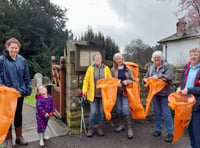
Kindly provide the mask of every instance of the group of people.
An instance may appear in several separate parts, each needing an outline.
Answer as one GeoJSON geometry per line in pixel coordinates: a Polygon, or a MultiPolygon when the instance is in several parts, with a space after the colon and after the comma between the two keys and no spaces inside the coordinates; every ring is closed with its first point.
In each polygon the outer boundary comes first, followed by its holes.
{"type": "MultiPolygon", "coordinates": [[[[198,127],[200,123],[200,48],[194,48],[189,51],[190,61],[183,69],[184,69],[182,76],[182,81],[179,87],[175,91],[174,89],[172,81],[174,77],[172,69],[170,65],[163,59],[163,55],[161,51],[157,51],[153,52],[152,57],[153,64],[149,67],[143,79],[144,84],[148,78],[155,79],[161,79],[168,83],[160,92],[156,93],[153,97],[153,106],[155,121],[155,130],[152,136],[157,137],[161,136],[162,128],[163,128],[162,121],[163,117],[166,128],[166,135],[165,142],[171,143],[173,140],[174,129],[173,124],[173,120],[172,116],[171,111],[168,105],[168,95],[174,91],[181,93],[185,95],[193,94],[195,97],[197,102],[193,108],[191,120],[188,129],[189,129],[189,133],[191,145],[191,148],[198,148],[200,145],[200,131],[198,127]]],[[[96,112],[97,113],[97,125],[98,123],[97,130],[99,136],[104,136],[103,127],[104,114],[102,102],[102,98],[100,90],[96,86],[98,80],[104,78],[109,78],[114,77],[120,80],[118,87],[116,105],[116,111],[118,119],[118,127],[114,130],[117,134],[125,129],[125,120],[127,125],[127,137],[130,139],[134,137],[131,122],[131,117],[129,109],[129,102],[127,96],[125,96],[123,92],[128,84],[132,83],[133,79],[133,74],[131,70],[125,63],[123,55],[117,52],[113,57],[113,66],[110,70],[108,66],[107,66],[102,63],[102,58],[100,53],[96,53],[93,57],[94,64],[89,66],[87,70],[84,78],[82,91],[86,96],[90,103],[89,128],[87,133],[87,137],[92,137],[94,133],[95,119],[96,112]]]]}
{"type": "MultiPolygon", "coordinates": [[[[89,126],[87,134],[87,137],[93,137],[94,131],[96,114],[97,112],[97,120],[98,124],[97,129],[99,136],[104,136],[103,126],[104,116],[104,112],[102,102],[102,97],[101,90],[96,87],[97,81],[103,78],[110,78],[114,77],[120,80],[118,87],[116,103],[116,111],[118,119],[118,127],[114,130],[117,134],[125,129],[125,120],[127,127],[127,137],[130,139],[134,137],[131,120],[132,121],[129,109],[129,101],[127,97],[123,92],[128,84],[132,84],[134,76],[130,68],[125,63],[124,58],[121,53],[116,53],[113,57],[113,66],[111,69],[102,63],[102,57],[100,53],[96,53],[93,57],[94,64],[89,66],[87,70],[84,78],[82,91],[86,95],[87,99],[90,103],[89,126]]],[[[14,125],[16,133],[16,144],[25,145],[29,143],[22,137],[22,110],[24,97],[30,95],[32,90],[28,66],[24,57],[22,57],[19,53],[21,46],[20,42],[15,38],[11,38],[4,43],[6,48],[0,58],[0,84],[5,86],[14,88],[20,93],[20,97],[17,100],[17,106],[14,121],[14,125]]],[[[157,79],[161,79],[167,82],[168,85],[165,87],[153,97],[153,106],[155,118],[155,130],[152,136],[157,137],[161,136],[162,126],[162,117],[163,117],[166,128],[167,135],[164,141],[172,143],[173,137],[173,121],[170,109],[168,105],[168,96],[172,91],[173,72],[170,66],[163,58],[162,51],[155,51],[152,55],[153,64],[149,67],[147,72],[143,79],[144,83],[146,82],[148,78],[157,79]]],[[[196,97],[196,103],[193,108],[192,113],[192,117],[188,127],[191,145],[191,148],[198,148],[200,145],[200,128],[197,127],[200,125],[200,48],[194,48],[189,51],[190,61],[183,69],[182,82],[176,91],[185,95],[192,94],[196,97]]],[[[49,117],[55,112],[55,109],[52,97],[47,93],[47,89],[43,84],[37,88],[36,103],[36,116],[38,128],[37,130],[39,135],[39,142],[40,146],[44,146],[44,140],[49,138],[45,136],[45,132],[49,117]]],[[[6,148],[13,148],[12,139],[12,125],[11,125],[6,138],[6,148]]]]}

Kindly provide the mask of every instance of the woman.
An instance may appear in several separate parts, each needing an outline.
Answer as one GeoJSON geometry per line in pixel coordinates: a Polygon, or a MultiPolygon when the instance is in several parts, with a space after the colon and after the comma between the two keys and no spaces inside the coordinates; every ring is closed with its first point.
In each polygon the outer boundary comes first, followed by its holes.
{"type": "MultiPolygon", "coordinates": [[[[18,99],[15,116],[14,121],[15,130],[16,134],[16,144],[25,145],[29,143],[23,138],[22,133],[22,110],[24,97],[30,95],[31,91],[31,86],[29,72],[28,66],[26,62],[25,58],[18,54],[20,50],[21,45],[19,41],[15,38],[10,38],[10,39],[6,41],[5,46],[6,48],[4,52],[0,57],[0,84],[2,84],[8,87],[10,87],[14,88],[18,91],[19,91],[21,96],[18,99]]],[[[11,148],[13,147],[12,142],[12,126],[11,126],[8,132],[6,139],[6,146],[7,148],[11,148]]]]}
{"type": "Polygon", "coordinates": [[[200,146],[200,131],[199,127],[200,123],[200,48],[194,48],[189,51],[190,58],[190,62],[186,64],[184,68],[183,69],[184,71],[182,77],[182,82],[180,87],[178,87],[177,92],[180,92],[185,95],[192,94],[194,95],[196,99],[196,103],[193,107],[192,113],[192,117],[188,127],[189,133],[190,138],[191,148],[199,148],[200,146]]]}
{"type": "Polygon", "coordinates": [[[161,135],[162,125],[162,115],[164,118],[164,122],[165,122],[167,137],[166,135],[165,142],[171,143],[173,139],[173,124],[172,117],[170,109],[168,105],[168,96],[171,92],[173,76],[173,73],[171,68],[169,64],[168,64],[164,61],[162,59],[163,56],[161,51],[155,51],[152,55],[152,61],[154,62],[152,66],[150,66],[143,80],[144,80],[145,83],[148,78],[159,79],[161,78],[167,82],[168,82],[168,85],[166,86],[159,92],[153,97],[153,106],[155,118],[155,131],[153,134],[154,137],[158,137],[161,135]]]}
{"type": "Polygon", "coordinates": [[[131,70],[124,64],[124,58],[120,53],[116,53],[113,57],[113,66],[111,70],[112,76],[117,78],[121,80],[121,82],[118,86],[117,99],[116,104],[116,108],[117,114],[119,121],[119,125],[115,131],[117,133],[118,133],[124,130],[124,123],[123,119],[125,118],[127,122],[128,128],[128,135],[127,133],[128,139],[134,138],[133,137],[133,132],[131,124],[131,118],[129,108],[129,102],[127,96],[125,96],[123,92],[125,89],[126,85],[132,83],[133,78],[133,74],[131,70]]]}
{"type": "Polygon", "coordinates": [[[88,102],[89,101],[90,101],[90,105],[89,124],[89,129],[87,133],[87,137],[92,137],[93,135],[93,131],[95,123],[95,115],[97,111],[98,113],[98,129],[97,127],[98,135],[100,136],[104,136],[103,128],[103,124],[104,114],[102,102],[101,90],[100,89],[96,89],[96,84],[99,79],[106,78],[110,78],[112,77],[111,74],[109,67],[103,64],[102,63],[102,58],[100,53],[96,53],[93,57],[94,64],[89,66],[86,72],[83,83],[83,86],[82,90],[83,94],[86,94],[88,102]]]}

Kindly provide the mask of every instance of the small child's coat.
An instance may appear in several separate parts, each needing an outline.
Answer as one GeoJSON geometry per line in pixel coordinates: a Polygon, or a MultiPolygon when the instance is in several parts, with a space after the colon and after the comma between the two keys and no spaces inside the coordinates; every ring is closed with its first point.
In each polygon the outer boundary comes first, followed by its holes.
{"type": "Polygon", "coordinates": [[[38,133],[42,133],[44,132],[46,128],[48,123],[49,117],[45,117],[45,113],[51,113],[55,112],[55,107],[52,96],[51,96],[48,94],[46,99],[44,96],[40,95],[36,96],[36,118],[38,127],[37,129],[38,133]]]}

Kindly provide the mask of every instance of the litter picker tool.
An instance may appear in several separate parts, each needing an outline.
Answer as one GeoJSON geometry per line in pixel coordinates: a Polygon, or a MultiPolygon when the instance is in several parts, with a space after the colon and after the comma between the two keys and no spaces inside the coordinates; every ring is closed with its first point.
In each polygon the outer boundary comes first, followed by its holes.
{"type": "Polygon", "coordinates": [[[82,134],[83,134],[82,130],[84,130],[84,134],[86,134],[86,127],[84,117],[84,109],[83,105],[84,107],[85,98],[85,94],[82,92],[80,92],[79,94],[80,98],[79,96],[79,102],[81,110],[81,118],[80,133],[80,140],[82,140],[82,134]]]}

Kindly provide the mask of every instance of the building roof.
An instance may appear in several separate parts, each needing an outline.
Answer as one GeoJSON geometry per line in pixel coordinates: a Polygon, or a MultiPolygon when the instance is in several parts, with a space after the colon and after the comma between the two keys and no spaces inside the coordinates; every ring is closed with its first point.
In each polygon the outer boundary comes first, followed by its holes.
{"type": "Polygon", "coordinates": [[[196,27],[198,28],[193,29],[195,28],[188,29],[188,30],[187,32],[182,34],[183,35],[179,35],[176,33],[163,39],[158,41],[158,43],[162,43],[174,41],[179,40],[187,39],[200,38],[200,27],[196,27]]]}

